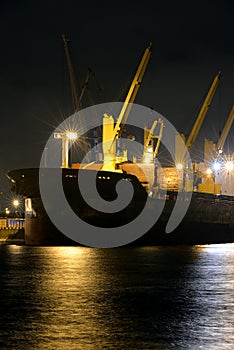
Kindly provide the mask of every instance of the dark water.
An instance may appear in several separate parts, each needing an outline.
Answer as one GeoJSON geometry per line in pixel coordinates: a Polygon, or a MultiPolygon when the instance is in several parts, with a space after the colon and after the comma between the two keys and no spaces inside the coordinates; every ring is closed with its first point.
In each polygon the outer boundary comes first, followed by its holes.
{"type": "Polygon", "coordinates": [[[130,349],[134,350],[143,349],[234,349],[234,244],[193,247],[126,248],[105,250],[76,247],[52,247],[0,246],[0,310],[1,314],[0,325],[0,349],[27,350],[40,349],[109,349],[130,349]]]}

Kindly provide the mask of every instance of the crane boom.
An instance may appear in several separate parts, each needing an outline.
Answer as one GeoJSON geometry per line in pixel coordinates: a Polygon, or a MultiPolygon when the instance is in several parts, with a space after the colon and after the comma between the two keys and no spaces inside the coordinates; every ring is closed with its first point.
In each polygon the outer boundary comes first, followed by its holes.
{"type": "Polygon", "coordinates": [[[153,122],[152,126],[150,130],[146,128],[145,127],[144,140],[144,151],[142,159],[142,163],[153,163],[154,160],[158,154],[158,152],[163,133],[164,124],[163,120],[160,118],[153,122]],[[158,132],[156,136],[155,133],[156,127],[158,130],[158,132]],[[154,139],[156,139],[156,144],[154,149],[154,147],[154,139]]]}
{"type": "Polygon", "coordinates": [[[221,76],[221,72],[219,71],[217,75],[215,77],[202,106],[189,136],[187,139],[186,144],[187,149],[190,150],[194,143],[198,134],[211,103],[217,88],[221,76]]]}
{"type": "Polygon", "coordinates": [[[130,112],[133,103],[142,81],[151,53],[152,43],[146,48],[146,49],[139,64],[136,72],[121,110],[115,125],[113,116],[105,113],[103,117],[103,130],[102,143],[104,160],[102,170],[115,171],[116,161],[116,141],[120,136],[122,131],[130,112]]]}
{"type": "Polygon", "coordinates": [[[230,113],[225,125],[218,142],[216,147],[217,151],[221,153],[225,142],[232,125],[232,124],[234,120],[234,105],[233,105],[230,113]]]}
{"type": "Polygon", "coordinates": [[[85,72],[85,76],[80,87],[80,97],[79,99],[81,100],[85,91],[87,87],[90,75],[90,69],[89,69],[85,72]]]}
{"type": "Polygon", "coordinates": [[[120,132],[122,128],[120,126],[125,124],[131,109],[131,105],[129,105],[129,103],[133,103],[135,99],[143,78],[146,69],[148,64],[149,59],[151,55],[152,46],[151,42],[148,47],[146,49],[141,60],[134,77],[125,100],[114,129],[114,139],[118,138],[120,136],[120,132]]]}
{"type": "Polygon", "coordinates": [[[62,37],[64,44],[65,53],[67,61],[70,79],[73,102],[73,105],[74,111],[78,111],[81,110],[80,95],[75,74],[72,63],[68,46],[68,42],[70,42],[70,40],[63,34],[62,33],[62,37]]]}

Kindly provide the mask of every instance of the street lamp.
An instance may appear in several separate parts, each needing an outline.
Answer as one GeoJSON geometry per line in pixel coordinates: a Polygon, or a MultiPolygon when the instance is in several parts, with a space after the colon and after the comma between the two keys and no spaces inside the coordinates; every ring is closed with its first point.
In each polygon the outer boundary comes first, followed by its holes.
{"type": "Polygon", "coordinates": [[[15,209],[15,219],[16,217],[15,225],[16,229],[18,227],[17,218],[17,211],[18,207],[20,204],[19,200],[18,199],[14,199],[12,203],[15,209]]]}
{"type": "Polygon", "coordinates": [[[15,206],[16,210],[19,205],[19,200],[18,199],[14,199],[13,202],[14,208],[15,206]]]}
{"type": "Polygon", "coordinates": [[[20,203],[18,199],[14,199],[13,201],[13,205],[15,209],[15,216],[17,216],[17,209],[20,203]]]}
{"type": "Polygon", "coordinates": [[[73,141],[77,140],[78,136],[77,132],[68,130],[64,131],[66,132],[60,133],[54,133],[54,138],[63,140],[62,141],[62,168],[68,168],[69,166],[69,142],[75,142],[73,141]]]}

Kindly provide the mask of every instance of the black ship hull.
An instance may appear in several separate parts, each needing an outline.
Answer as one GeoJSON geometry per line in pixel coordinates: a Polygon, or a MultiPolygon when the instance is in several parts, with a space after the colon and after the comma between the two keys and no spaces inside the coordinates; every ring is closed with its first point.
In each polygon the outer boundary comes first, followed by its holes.
{"type": "MultiPolygon", "coordinates": [[[[194,192],[188,209],[181,223],[170,233],[166,233],[166,227],[177,198],[177,192],[166,192],[161,197],[149,199],[154,204],[166,199],[162,213],[154,225],[141,237],[130,244],[144,246],[169,245],[187,244],[194,245],[218,243],[227,243],[234,242],[234,197],[218,195],[205,194],[194,192]]],[[[123,178],[131,182],[134,188],[135,197],[127,209],[115,214],[108,215],[95,211],[84,202],[75,183],[76,179],[77,169],[63,169],[63,184],[70,204],[75,213],[83,220],[95,226],[108,227],[123,225],[132,220],[141,211],[147,200],[147,193],[134,175],[110,173],[101,171],[97,172],[97,178],[101,179],[97,184],[100,194],[107,200],[111,200],[115,199],[115,187],[117,182],[123,178]],[[104,179],[110,178],[108,182],[104,179]]],[[[25,223],[25,243],[28,245],[78,245],[78,242],[72,240],[58,230],[49,218],[42,202],[39,189],[39,169],[22,169],[12,171],[8,173],[8,177],[14,181],[14,191],[22,195],[31,202],[32,211],[31,214],[26,211],[25,223]]],[[[90,170],[87,170],[88,177],[90,170]]]]}

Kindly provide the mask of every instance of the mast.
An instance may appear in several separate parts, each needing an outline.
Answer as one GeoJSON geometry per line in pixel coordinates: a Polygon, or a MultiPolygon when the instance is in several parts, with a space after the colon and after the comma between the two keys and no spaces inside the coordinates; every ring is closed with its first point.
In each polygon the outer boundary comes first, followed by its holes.
{"type": "Polygon", "coordinates": [[[114,139],[119,138],[121,135],[124,126],[126,122],[129,115],[131,109],[131,105],[128,104],[130,103],[134,103],[137,94],[142,82],[142,80],[150,58],[152,49],[152,43],[150,43],[148,47],[146,49],[141,60],[134,77],[130,87],[122,108],[115,126],[114,133],[114,139]]]}
{"type": "Polygon", "coordinates": [[[73,110],[76,112],[81,110],[80,95],[78,87],[77,81],[72,63],[68,46],[68,44],[71,40],[67,38],[66,37],[63,33],[62,35],[62,37],[64,44],[65,54],[66,56],[69,74],[70,80],[71,88],[73,103],[73,110]]]}

